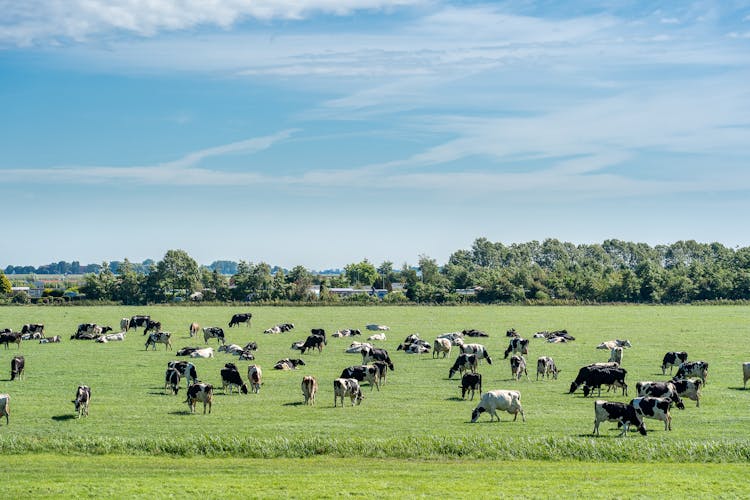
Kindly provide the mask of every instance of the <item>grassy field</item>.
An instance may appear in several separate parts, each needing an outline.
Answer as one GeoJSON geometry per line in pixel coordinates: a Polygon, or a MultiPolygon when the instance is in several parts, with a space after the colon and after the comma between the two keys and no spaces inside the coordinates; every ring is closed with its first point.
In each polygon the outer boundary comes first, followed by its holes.
{"type": "MultiPolygon", "coordinates": [[[[0,352],[0,392],[11,394],[11,425],[0,422],[0,454],[36,454],[17,460],[95,460],[98,455],[125,460],[124,455],[207,458],[214,457],[296,459],[330,460],[365,456],[384,469],[393,468],[421,476],[424,462],[458,461],[457,471],[477,459],[476,473],[494,468],[495,461],[532,460],[528,475],[543,481],[537,470],[545,462],[567,461],[583,474],[587,464],[620,462],[624,467],[645,462],[708,462],[745,464],[750,458],[750,417],[747,410],[750,391],[742,390],[741,362],[750,360],[746,339],[750,323],[750,306],[619,307],[352,307],[246,308],[254,313],[253,326],[225,328],[232,313],[243,309],[223,307],[26,307],[0,308],[0,326],[17,330],[26,322],[45,322],[47,335],[62,335],[63,343],[43,345],[30,341],[0,352]],[[188,323],[224,326],[230,342],[242,344],[254,339],[260,345],[255,362],[264,368],[264,385],[259,395],[225,395],[218,389],[212,415],[190,414],[184,400],[184,384],[179,396],[164,395],[163,380],[167,360],[179,359],[159,345],[157,351],[145,351],[141,331],[129,333],[125,342],[104,344],[68,340],[79,323],[92,322],[118,327],[120,317],[148,313],[173,334],[175,349],[204,342],[188,337],[188,323]],[[626,350],[623,363],[632,389],[630,396],[607,394],[605,399],[628,401],[638,380],[665,380],[659,365],[667,350],[688,350],[691,359],[709,361],[709,373],[700,408],[688,400],[684,411],[673,410],[673,432],[664,432],[662,423],[648,420],[649,435],[618,438],[614,424],[602,424],[602,437],[593,438],[593,399],[566,393],[580,365],[607,360],[608,353],[594,348],[599,342],[616,338],[629,338],[634,348],[626,350]],[[480,365],[485,390],[510,387],[521,391],[527,422],[511,422],[512,416],[503,413],[499,424],[482,415],[478,424],[468,423],[475,402],[460,399],[459,380],[446,378],[456,352],[447,359],[432,359],[431,355],[408,355],[395,349],[412,332],[431,342],[440,333],[478,327],[492,335],[483,341],[493,358],[493,365],[480,365]],[[343,353],[351,339],[330,339],[324,352],[301,355],[308,364],[298,371],[283,372],[270,369],[279,358],[301,356],[288,348],[293,341],[304,339],[312,328],[325,328],[329,334],[340,328],[361,328],[369,322],[390,325],[385,342],[373,342],[388,349],[396,368],[380,392],[364,387],[366,398],[360,407],[333,408],[332,382],[345,367],[361,363],[361,356],[343,353]],[[566,329],[578,339],[574,343],[554,345],[532,338],[528,359],[531,381],[512,381],[508,361],[501,358],[507,343],[505,331],[514,326],[525,338],[540,330],[566,329]],[[75,420],[71,401],[78,384],[92,386],[91,414],[87,419],[75,420]],[[562,372],[558,381],[535,381],[535,359],[543,355],[553,356],[562,372]],[[316,406],[303,406],[299,381],[307,374],[317,376],[321,387],[316,406]],[[9,358],[19,353],[26,357],[26,380],[9,382],[9,358]],[[297,328],[285,334],[263,335],[263,329],[282,322],[293,322],[297,328]]],[[[220,369],[227,360],[238,363],[244,378],[249,363],[219,352],[214,359],[195,360],[200,379],[220,386],[220,369]]],[[[331,484],[322,465],[316,475],[322,486],[331,484]]],[[[414,495],[430,494],[427,487],[414,495]]],[[[54,494],[41,488],[34,493],[54,494]]]]}

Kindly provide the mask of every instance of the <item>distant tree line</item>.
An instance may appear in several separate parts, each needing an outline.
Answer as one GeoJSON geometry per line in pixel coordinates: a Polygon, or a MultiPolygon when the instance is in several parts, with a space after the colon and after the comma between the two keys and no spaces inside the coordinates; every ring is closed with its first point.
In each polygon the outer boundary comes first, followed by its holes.
{"type": "Polygon", "coordinates": [[[76,290],[90,300],[120,302],[124,304],[162,303],[186,300],[219,301],[250,301],[269,303],[321,301],[325,302],[452,303],[472,302],[483,303],[687,303],[698,301],[750,300],[750,247],[731,249],[717,243],[704,244],[689,240],[658,246],[609,239],[600,244],[574,244],[552,239],[507,245],[480,238],[468,249],[455,251],[443,266],[427,255],[420,255],[416,265],[404,264],[397,270],[389,260],[377,266],[365,260],[345,265],[340,275],[314,273],[299,265],[289,270],[263,263],[218,261],[209,266],[200,266],[184,250],[169,250],[161,261],[103,263],[83,277],[76,290]],[[333,292],[342,287],[389,290],[382,300],[373,294],[357,294],[345,299],[333,292]]]}

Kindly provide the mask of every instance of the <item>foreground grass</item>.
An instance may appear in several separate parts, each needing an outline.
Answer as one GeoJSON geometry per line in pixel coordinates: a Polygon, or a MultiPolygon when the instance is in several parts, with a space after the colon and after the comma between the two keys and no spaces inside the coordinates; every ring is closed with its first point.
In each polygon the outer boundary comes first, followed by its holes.
{"type": "Polygon", "coordinates": [[[639,464],[625,463],[578,462],[564,465],[558,463],[523,461],[455,461],[451,460],[345,459],[326,457],[276,460],[196,457],[192,458],[132,457],[119,455],[62,457],[55,455],[35,455],[6,455],[0,463],[0,474],[11,481],[3,480],[0,490],[5,498],[76,497],[113,498],[194,496],[202,498],[355,497],[377,497],[396,498],[432,497],[456,498],[521,496],[527,498],[587,497],[592,498],[654,498],[678,491],[680,496],[747,497],[750,493],[750,485],[746,482],[747,464],[661,464],[657,476],[639,464]]]}

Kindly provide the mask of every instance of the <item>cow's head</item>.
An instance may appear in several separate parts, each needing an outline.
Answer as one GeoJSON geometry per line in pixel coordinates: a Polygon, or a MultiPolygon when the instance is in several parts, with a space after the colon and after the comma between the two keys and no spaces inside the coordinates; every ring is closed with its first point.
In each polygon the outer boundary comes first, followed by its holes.
{"type": "Polygon", "coordinates": [[[485,407],[479,406],[473,410],[471,418],[471,422],[474,423],[476,422],[481,414],[482,413],[486,411],[485,407]]]}

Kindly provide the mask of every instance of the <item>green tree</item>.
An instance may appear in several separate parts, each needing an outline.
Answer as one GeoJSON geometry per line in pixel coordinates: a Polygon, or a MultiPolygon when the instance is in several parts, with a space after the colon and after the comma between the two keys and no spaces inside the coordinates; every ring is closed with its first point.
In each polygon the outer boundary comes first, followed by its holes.
{"type": "Polygon", "coordinates": [[[351,285],[367,286],[369,287],[373,285],[378,278],[378,273],[376,268],[366,258],[363,261],[346,265],[344,269],[346,277],[351,285]]]}
{"type": "Polygon", "coordinates": [[[167,297],[172,297],[179,296],[186,297],[200,288],[201,280],[201,274],[197,262],[193,259],[184,250],[168,250],[164,257],[156,266],[156,284],[162,290],[162,294],[167,297]]]}
{"type": "Polygon", "coordinates": [[[118,275],[113,296],[114,299],[119,301],[126,305],[132,305],[141,304],[143,301],[142,286],[143,288],[144,277],[136,272],[131,262],[126,258],[119,266],[118,271],[118,275]]]}
{"type": "Polygon", "coordinates": [[[10,281],[7,277],[4,272],[0,271],[0,294],[5,295],[9,295],[12,291],[12,285],[10,281]]]}

